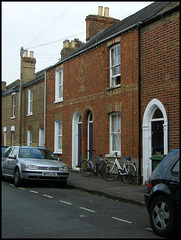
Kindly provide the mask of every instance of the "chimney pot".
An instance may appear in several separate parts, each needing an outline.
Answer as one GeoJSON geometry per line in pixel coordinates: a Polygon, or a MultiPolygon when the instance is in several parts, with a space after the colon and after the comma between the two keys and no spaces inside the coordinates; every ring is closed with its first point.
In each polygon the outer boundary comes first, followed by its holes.
{"type": "Polygon", "coordinates": [[[101,16],[102,16],[102,12],[103,8],[102,6],[98,6],[98,15],[101,16]]]}
{"type": "Polygon", "coordinates": [[[109,17],[109,9],[110,8],[106,7],[104,9],[104,15],[105,17],[109,17]]]}
{"type": "Polygon", "coordinates": [[[28,57],[28,50],[24,50],[24,57],[28,57]]]}
{"type": "Polygon", "coordinates": [[[34,56],[34,51],[30,51],[30,58],[33,58],[34,56]]]}
{"type": "Polygon", "coordinates": [[[75,48],[75,40],[72,40],[71,43],[71,48],[75,48]]]}
{"type": "Polygon", "coordinates": [[[63,48],[69,48],[69,40],[65,40],[63,43],[63,48]]]}

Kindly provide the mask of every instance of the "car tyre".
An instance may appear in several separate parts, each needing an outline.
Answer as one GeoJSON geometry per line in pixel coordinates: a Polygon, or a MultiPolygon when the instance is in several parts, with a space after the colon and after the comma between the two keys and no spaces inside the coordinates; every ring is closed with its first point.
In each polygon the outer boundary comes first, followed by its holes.
{"type": "Polygon", "coordinates": [[[20,176],[20,172],[18,168],[16,168],[14,174],[14,185],[17,187],[21,186],[22,181],[21,180],[20,176]]]}
{"type": "Polygon", "coordinates": [[[153,201],[151,204],[150,209],[150,222],[152,227],[156,234],[163,237],[168,236],[173,233],[173,232],[175,229],[174,214],[174,210],[170,201],[167,197],[163,196],[157,196],[153,201]]]}

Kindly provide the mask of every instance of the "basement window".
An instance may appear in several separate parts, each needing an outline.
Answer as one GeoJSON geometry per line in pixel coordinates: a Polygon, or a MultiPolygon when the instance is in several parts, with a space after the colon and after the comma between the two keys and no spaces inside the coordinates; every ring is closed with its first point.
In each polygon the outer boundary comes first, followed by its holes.
{"type": "Polygon", "coordinates": [[[114,45],[114,46],[110,48],[110,87],[112,87],[119,86],[121,83],[120,65],[120,44],[118,44],[114,45]]]}

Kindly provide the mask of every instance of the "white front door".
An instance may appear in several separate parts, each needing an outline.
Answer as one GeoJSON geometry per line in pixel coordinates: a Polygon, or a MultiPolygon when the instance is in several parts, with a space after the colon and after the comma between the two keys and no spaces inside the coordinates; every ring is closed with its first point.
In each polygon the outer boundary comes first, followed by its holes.
{"type": "Polygon", "coordinates": [[[79,112],[75,112],[75,113],[72,120],[72,169],[75,170],[79,170],[81,159],[81,129],[82,123],[81,116],[79,112]]]}

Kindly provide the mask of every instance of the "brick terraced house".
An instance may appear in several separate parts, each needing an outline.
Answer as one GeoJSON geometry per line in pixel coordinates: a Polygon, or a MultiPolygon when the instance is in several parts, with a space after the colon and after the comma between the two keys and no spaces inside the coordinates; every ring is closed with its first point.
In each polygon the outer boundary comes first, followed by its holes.
{"type": "MultiPolygon", "coordinates": [[[[81,160],[88,157],[87,149],[96,149],[95,155],[102,154],[108,158],[113,158],[114,151],[118,152],[120,162],[124,161],[125,156],[131,157],[136,163],[137,168],[138,184],[143,183],[147,181],[157,159],[161,159],[165,155],[173,148],[179,147],[179,64],[179,2],[155,2],[132,15],[120,21],[109,16],[109,8],[104,8],[104,17],[102,13],[102,6],[98,10],[98,15],[90,15],[86,17],[86,44],[81,43],[77,38],[70,42],[65,39],[61,55],[61,60],[40,72],[23,85],[24,97],[23,105],[22,144],[39,145],[40,137],[40,128],[45,136],[44,143],[46,147],[50,149],[70,167],[74,170],[79,170],[81,160]],[[31,109],[32,95],[33,97],[33,113],[31,109]]],[[[13,141],[9,140],[14,128],[18,130],[17,119],[13,117],[13,96],[18,96],[18,88],[19,80],[6,88],[2,95],[2,119],[3,141],[9,144],[13,141]]]]}
{"type": "Polygon", "coordinates": [[[156,2],[121,21],[111,18],[107,15],[102,16],[100,7],[98,15],[90,15],[86,17],[86,36],[87,42],[76,50],[47,69],[46,89],[46,146],[52,150],[75,170],[78,170],[82,158],[88,158],[86,149],[96,149],[95,154],[102,154],[108,158],[113,156],[114,151],[119,152],[120,161],[124,160],[124,156],[130,156],[137,164],[139,182],[143,179],[143,184],[147,181],[152,169],[151,155],[165,155],[172,147],[179,147],[179,2],[156,2]],[[104,21],[113,25],[111,26],[103,24],[104,21]]]}

